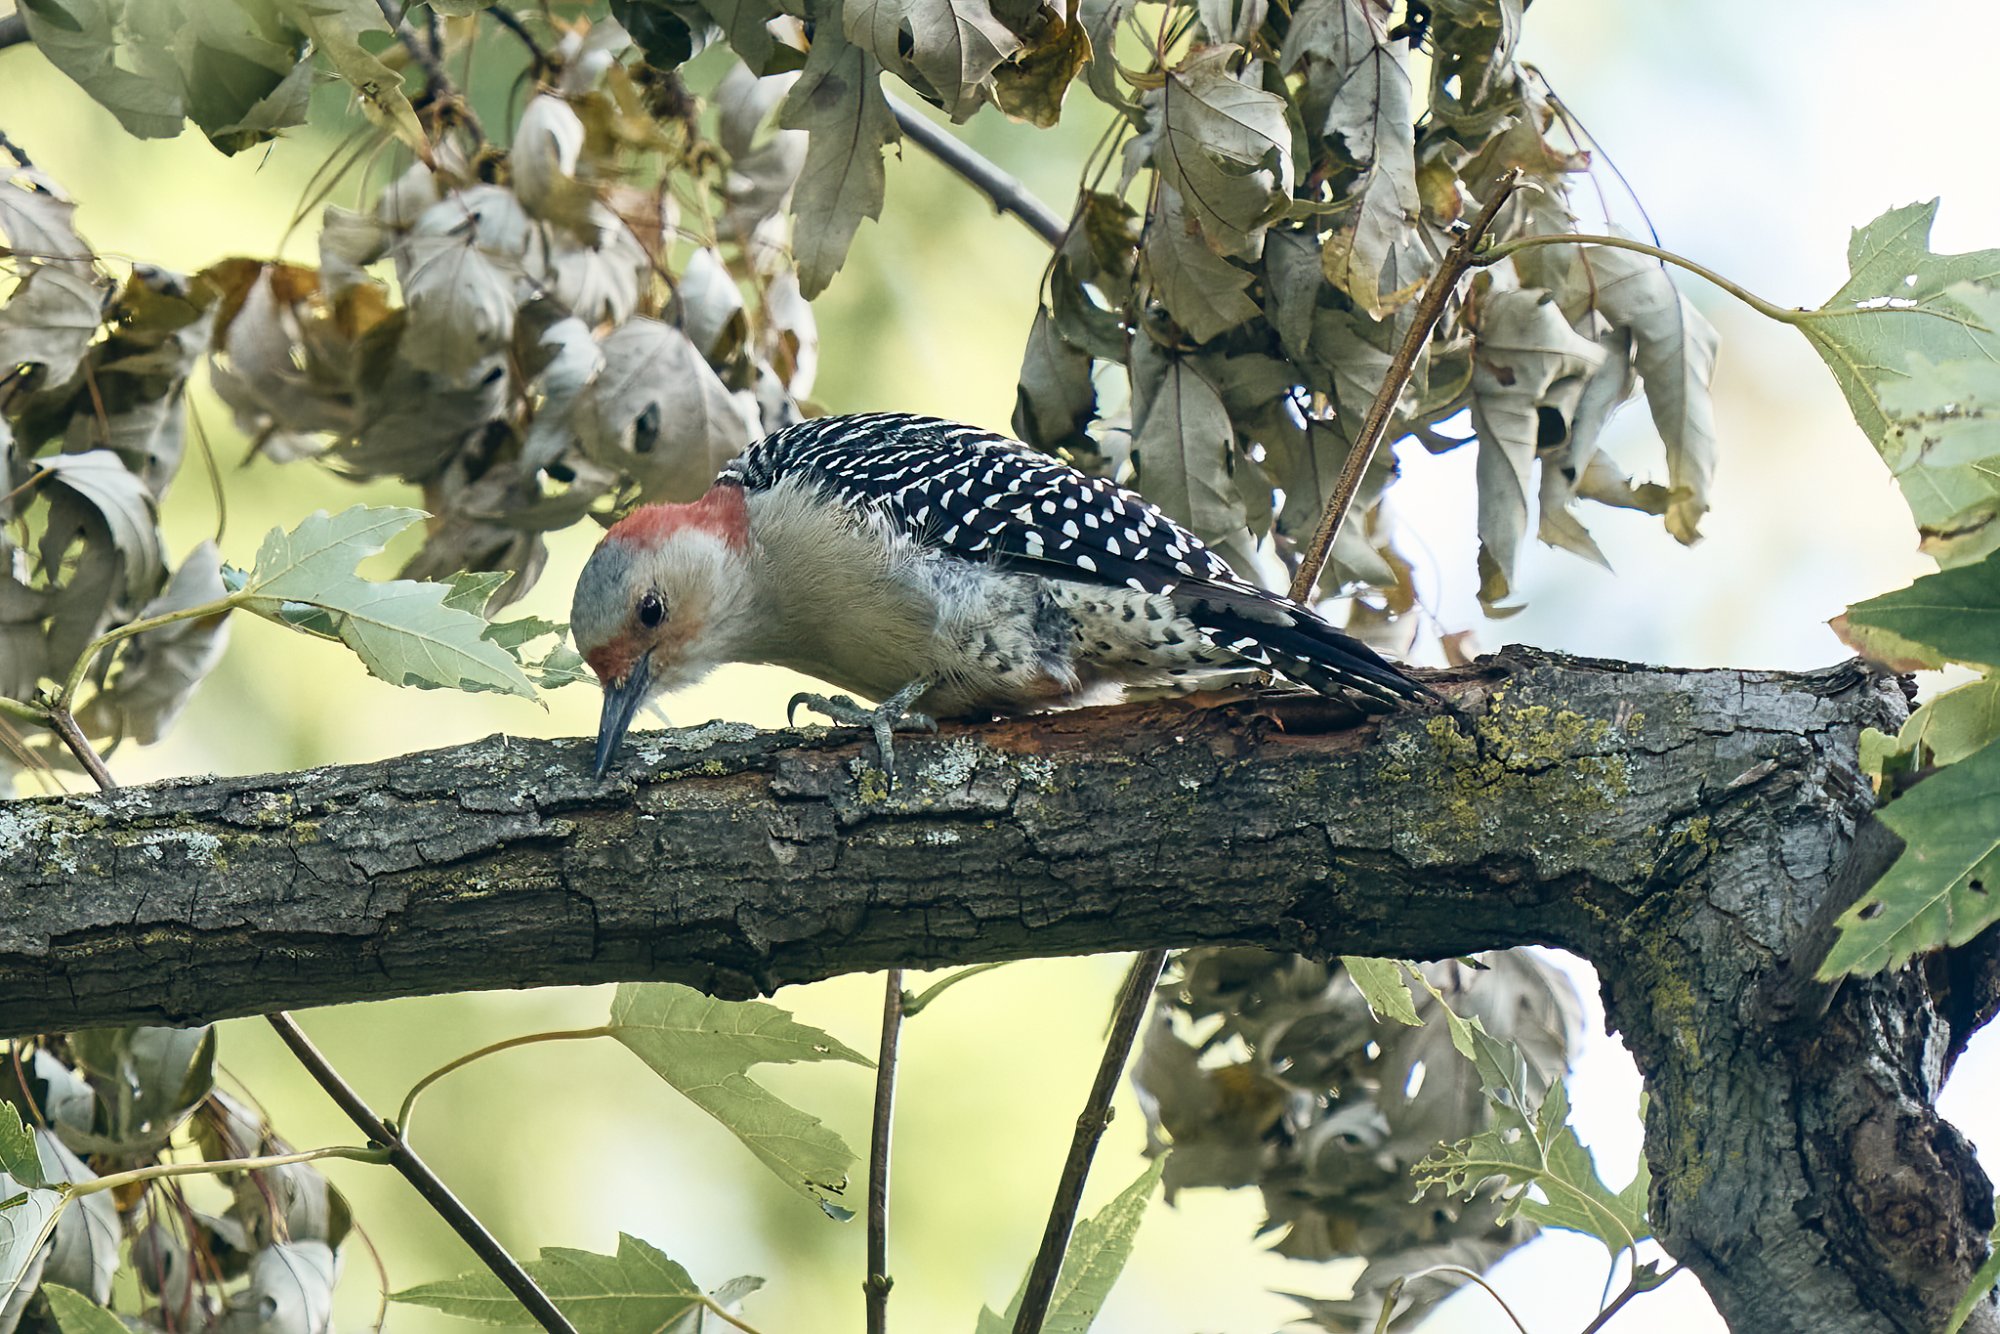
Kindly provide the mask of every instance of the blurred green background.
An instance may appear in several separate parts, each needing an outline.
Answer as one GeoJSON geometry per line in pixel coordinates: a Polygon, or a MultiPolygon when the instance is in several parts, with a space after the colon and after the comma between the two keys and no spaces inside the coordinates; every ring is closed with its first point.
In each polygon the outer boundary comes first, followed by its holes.
{"type": "MultiPolygon", "coordinates": [[[[1543,0],[1528,15],[1525,50],[1622,171],[1665,244],[1710,264],[1774,301],[1815,305],[1840,284],[1847,229],[1909,199],[1945,195],[1938,250],[2000,243],[2000,185],[1972,128],[1983,124],[2000,14],[1988,0],[1880,3],[1543,0]]],[[[1444,629],[1476,627],[1485,648],[1509,641],[1690,666],[1811,667],[1845,655],[1823,622],[1852,601],[1900,586],[1927,568],[1895,489],[1804,341],[1688,281],[1725,340],[1716,391],[1724,445],[1716,505],[1699,548],[1675,548],[1646,517],[1605,510],[1592,524],[1617,573],[1541,548],[1528,554],[1520,585],[1529,607],[1504,625],[1477,621],[1470,450],[1435,460],[1412,449],[1396,494],[1426,599],[1444,629]]],[[[747,1311],[767,1334],[860,1330],[861,1226],[835,1226],[774,1181],[734,1141],[609,1044],[560,1044],[507,1054],[458,1074],[429,1094],[418,1145],[475,1210],[522,1254],[548,1243],[609,1251],[619,1229],[648,1238],[710,1285],[744,1272],[770,1280],[747,1311]]],[[[892,1320],[906,1334],[969,1330],[980,1302],[1004,1303],[1033,1247],[1123,959],[1024,963],[967,984],[909,1028],[897,1126],[892,1320]]],[[[913,148],[892,164],[886,217],[863,228],[846,269],[817,307],[823,339],[817,399],[830,410],[923,410],[1004,428],[1045,250],[913,148]]],[[[103,253],[192,270],[227,254],[272,255],[331,137],[309,133],[229,160],[191,131],[172,141],[138,142],[26,47],[0,52],[0,126],[79,201],[78,228],[103,253]]],[[[369,678],[348,653],[242,618],[230,653],[163,744],[113,756],[123,782],[367,760],[498,732],[569,737],[594,730],[597,698],[586,686],[559,692],[546,712],[517,699],[399,690],[369,678]]],[[[1298,1309],[1270,1289],[1339,1296],[1344,1270],[1285,1262],[1257,1248],[1255,1197],[1198,1192],[1151,1210],[1133,1263],[1096,1328],[1104,1334],[1265,1334],[1298,1309]]],[[[371,1100],[390,1107],[420,1074],[474,1045],[520,1032],[598,1023],[608,991],[560,990],[433,998],[310,1013],[302,1021],[371,1100]]],[[[194,395],[228,490],[224,555],[246,562],[265,528],[360,501],[416,503],[394,486],[355,487],[307,464],[242,463],[246,444],[205,389],[194,395]]],[[[333,1166],[398,1287],[464,1271],[472,1259],[387,1170],[333,1166]]],[[[1500,1287],[1535,1334],[1580,1329],[1594,1312],[1605,1263],[1596,1243],[1558,1234],[1539,1241],[1500,1267],[1500,1287]]],[[[226,1025],[221,1059],[298,1145],[351,1141],[352,1132],[256,1020],[226,1025]]],[[[1573,1082],[1580,1126],[1613,1185],[1625,1180],[1638,1147],[1637,1078],[1622,1050],[1595,1022],[1573,1082]]],[[[1051,202],[1065,201],[1102,117],[1079,93],[1061,130],[1042,133],[984,113],[960,132],[1051,202]]],[[[665,704],[677,724],[723,717],[776,726],[796,680],[772,669],[733,669],[665,704]]],[[[852,978],[784,991],[777,999],[857,1048],[873,1051],[880,979],[852,978]]],[[[760,1075],[859,1144],[866,1138],[867,1072],[827,1066],[760,1075]]],[[[1720,1329],[1691,1276],[1621,1313],[1612,1331],[1720,1329]]],[[[1997,1060],[1978,1043],[1948,1093],[1947,1110],[1976,1141],[1992,1126],[1997,1060]]],[[[546,575],[521,609],[566,620],[568,592],[596,529],[557,535],[546,575]]],[[[174,557],[216,530],[217,511],[199,475],[184,475],[164,515],[174,557]]],[[[1094,1180],[1092,1205],[1136,1175],[1142,1120],[1125,1096],[1094,1180]]],[[[372,1321],[377,1287],[364,1253],[350,1246],[339,1328],[372,1321]]],[[[1627,461],[1657,468],[1658,445],[1642,412],[1626,412],[1610,441],[1627,461]]],[[[1491,1330],[1502,1317],[1478,1295],[1453,1300],[1430,1329],[1491,1330]]],[[[1645,225],[1603,154],[1597,179],[1615,221],[1645,225]]],[[[457,1323],[416,1308],[392,1309],[391,1327],[425,1334],[457,1323]]],[[[313,263],[310,226],[278,252],[313,263]]]]}

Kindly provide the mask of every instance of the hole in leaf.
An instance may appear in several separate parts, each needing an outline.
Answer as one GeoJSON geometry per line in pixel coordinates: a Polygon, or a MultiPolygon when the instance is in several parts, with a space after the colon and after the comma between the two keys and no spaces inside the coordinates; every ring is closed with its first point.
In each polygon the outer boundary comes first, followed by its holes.
{"type": "Polygon", "coordinates": [[[1880,901],[1867,904],[1858,912],[1858,917],[1862,920],[1872,920],[1880,916],[1885,906],[1880,901]]]}
{"type": "Polygon", "coordinates": [[[1972,892],[1983,894],[1986,892],[1986,887],[1983,879],[1975,877],[1969,881],[1969,888],[1972,892]]]}

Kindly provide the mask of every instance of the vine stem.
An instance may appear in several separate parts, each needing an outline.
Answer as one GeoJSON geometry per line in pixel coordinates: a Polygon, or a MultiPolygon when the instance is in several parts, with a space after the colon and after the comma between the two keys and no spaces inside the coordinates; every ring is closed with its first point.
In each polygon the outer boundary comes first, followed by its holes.
{"type": "Polygon", "coordinates": [[[1053,248],[1060,249],[1067,237],[1068,226],[1062,218],[1028,191],[1018,180],[901,100],[889,95],[888,103],[903,134],[986,196],[999,213],[1014,215],[1053,248]]]}
{"type": "Polygon", "coordinates": [[[1378,448],[1423,347],[1465,274],[1480,262],[1479,247],[1506,202],[1521,185],[1522,173],[1517,167],[1498,179],[1487,201],[1468,228],[1455,238],[1416,304],[1409,329],[1397,349],[1338,476],[1318,526],[1295,573],[1289,594],[1293,602],[1308,604],[1328,560],[1336,536],[1378,448]]]}
{"type": "MultiPolygon", "coordinates": [[[[1528,1329],[1496,1289],[1480,1274],[1466,1267],[1453,1264],[1442,1264],[1428,1267],[1398,1278],[1385,1296],[1383,1310],[1376,1328],[1378,1333],[1387,1329],[1395,1300],[1409,1282],[1435,1274],[1446,1273],[1458,1275],[1479,1286],[1497,1303],[1520,1334],[1529,1334],[1528,1329]]],[[[1588,1334],[1599,1327],[1594,1323],[1584,1334],[1588,1334]]]]}
{"type": "Polygon", "coordinates": [[[887,1269],[891,1140],[900,1033],[905,1013],[903,970],[891,968],[885,972],[883,1015],[876,1075],[870,1146],[870,1167],[867,1202],[866,1274],[863,1282],[867,1334],[887,1334],[887,1302],[893,1283],[887,1269]]]}
{"type": "Polygon", "coordinates": [[[425,1075],[411,1087],[401,1103],[395,1122],[396,1129],[406,1141],[409,1137],[409,1127],[414,1105],[420,1094],[437,1081],[472,1062],[502,1051],[542,1042],[580,1040],[611,1036],[613,1031],[606,1025],[586,1029],[540,1032],[501,1040],[464,1054],[425,1075]]]}
{"type": "Polygon", "coordinates": [[[920,993],[912,995],[906,993],[902,1001],[902,1014],[905,1019],[914,1017],[935,1001],[946,991],[960,983],[980,974],[1006,966],[1008,962],[1004,960],[973,965],[956,971],[937,981],[920,993]]]}
{"type": "Polygon", "coordinates": [[[1472,260],[1473,265],[1482,267],[1495,263],[1523,250],[1550,245],[1592,245],[1646,255],[1696,274],[1768,318],[1785,324],[1800,325],[1823,314],[1819,311],[1782,306],[1760,297],[1708,267],[1669,250],[1620,236],[1605,234],[1574,233],[1524,236],[1496,244],[1472,260]]]}
{"type": "Polygon", "coordinates": [[[575,1327],[520,1264],[393,1129],[386,1124],[332,1066],[287,1012],[268,1013],[264,1018],[336,1104],[372,1143],[385,1146],[388,1163],[399,1171],[423,1199],[438,1214],[522,1304],[532,1318],[550,1334],[577,1334],[575,1327]]]}
{"type": "Polygon", "coordinates": [[[232,593],[214,601],[135,620],[108,630],[90,642],[79,655],[71,669],[55,701],[56,710],[67,711],[95,659],[106,648],[126,638],[175,623],[225,614],[239,606],[242,594],[232,593]]]}
{"type": "Polygon", "coordinates": [[[1025,1283],[1013,1334],[1039,1334],[1046,1317],[1094,1154],[1112,1115],[1110,1104],[1167,958],[1167,950],[1155,948],[1139,956],[1128,975],[1102,1059],[1074,1133],[1038,1252],[1025,1283]]]}
{"type": "Polygon", "coordinates": [[[338,1158],[380,1164],[388,1163],[388,1149],[350,1146],[333,1146],[293,1153],[214,1161],[156,1164],[99,1177],[89,1181],[70,1184],[64,1192],[75,1197],[162,1178],[259,1170],[332,1158],[338,1158]]]}

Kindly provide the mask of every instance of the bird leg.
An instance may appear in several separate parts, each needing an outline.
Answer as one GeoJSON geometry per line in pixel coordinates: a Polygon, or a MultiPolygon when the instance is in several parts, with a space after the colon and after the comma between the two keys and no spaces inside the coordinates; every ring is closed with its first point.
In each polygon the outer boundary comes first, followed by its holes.
{"type": "Polygon", "coordinates": [[[909,707],[931,686],[929,681],[920,679],[907,685],[873,709],[862,707],[850,696],[843,694],[828,696],[807,692],[797,694],[788,702],[788,727],[798,708],[804,706],[824,715],[838,725],[871,727],[877,744],[882,768],[893,789],[895,774],[892,732],[899,728],[906,731],[937,732],[935,720],[922,713],[910,711],[909,707]]]}

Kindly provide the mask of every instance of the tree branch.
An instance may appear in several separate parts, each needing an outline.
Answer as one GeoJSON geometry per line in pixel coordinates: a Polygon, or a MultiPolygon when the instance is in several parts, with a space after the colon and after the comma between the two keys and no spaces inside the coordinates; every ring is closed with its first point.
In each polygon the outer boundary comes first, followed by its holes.
{"type": "MultiPolygon", "coordinates": [[[[629,772],[601,785],[587,776],[588,743],[498,739],[366,766],[191,782],[0,806],[0,1031],[71,1029],[134,1021],[181,1023],[290,1006],[503,986],[668,978],[737,997],[845,972],[1230,942],[1300,953],[1436,957],[1534,942],[1570,948],[1600,966],[1608,1014],[1648,1077],[1654,1221],[1663,1244],[1700,1276],[1733,1326],[1766,1334],[1938,1329],[1986,1251],[1992,1194],[1968,1145],[1933,1110],[1957,1011],[1921,966],[1825,992],[1796,984],[1815,967],[1849,847],[1873,800],[1854,760],[1861,727],[1897,728],[1907,708],[1899,688],[1850,666],[1812,674],[1667,671],[1516,650],[1433,679],[1473,716],[1478,747],[1440,718],[1400,714],[1373,721],[1320,696],[1268,695],[1233,703],[1161,702],[1038,717],[906,740],[903,781],[887,792],[857,732],[767,734],[728,723],[637,737],[629,772]]],[[[1967,1328],[2000,1331],[1989,1302],[1967,1328]]]]}
{"type": "Polygon", "coordinates": [[[1060,249],[1067,236],[1067,223],[1010,175],[900,99],[890,96],[888,100],[901,132],[986,196],[998,212],[1015,216],[1053,248],[1060,249]]]}
{"type": "Polygon", "coordinates": [[[1345,459],[1314,534],[1303,553],[1288,593],[1292,601],[1309,605],[1346,514],[1381,443],[1422,350],[1465,274],[1478,262],[1475,255],[1504,204],[1520,186],[1523,172],[1515,167],[1493,183],[1486,204],[1449,247],[1412,312],[1410,325],[1392,358],[1345,459]]]}

